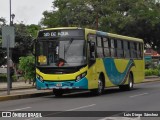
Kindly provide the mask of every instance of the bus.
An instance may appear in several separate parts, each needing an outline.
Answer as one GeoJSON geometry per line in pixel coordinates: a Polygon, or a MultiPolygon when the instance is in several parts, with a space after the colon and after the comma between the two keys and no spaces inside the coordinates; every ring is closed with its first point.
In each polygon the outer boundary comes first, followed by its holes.
{"type": "Polygon", "coordinates": [[[105,88],[117,86],[123,90],[129,90],[133,89],[134,83],[141,83],[144,79],[144,65],[143,44],[144,44],[142,39],[131,37],[105,32],[90,29],[86,28],[70,27],[63,27],[61,28],[49,28],[42,30],[38,31],[38,36],[35,43],[36,77],[36,88],[39,90],[52,89],[54,95],[58,97],[63,95],[64,93],[76,90],[88,90],[92,93],[96,95],[100,95],[104,92],[105,88]]]}

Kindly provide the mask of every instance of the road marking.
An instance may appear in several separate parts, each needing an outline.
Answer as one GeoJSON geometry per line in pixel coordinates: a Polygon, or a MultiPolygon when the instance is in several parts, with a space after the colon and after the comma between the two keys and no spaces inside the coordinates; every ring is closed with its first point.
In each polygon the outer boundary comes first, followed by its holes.
{"type": "Polygon", "coordinates": [[[141,96],[149,94],[150,93],[141,93],[143,94],[139,94],[131,96],[129,97],[131,98],[141,96]]]}
{"type": "Polygon", "coordinates": [[[140,117],[135,118],[123,117],[105,117],[107,118],[98,119],[101,120],[141,120],[140,117]]]}
{"type": "Polygon", "coordinates": [[[72,111],[85,108],[95,106],[97,104],[90,104],[92,105],[83,106],[71,109],[67,110],[64,111],[72,111]]]}
{"type": "Polygon", "coordinates": [[[26,109],[30,109],[32,107],[26,107],[24,108],[17,109],[11,110],[7,110],[10,111],[17,111],[26,109]]]}

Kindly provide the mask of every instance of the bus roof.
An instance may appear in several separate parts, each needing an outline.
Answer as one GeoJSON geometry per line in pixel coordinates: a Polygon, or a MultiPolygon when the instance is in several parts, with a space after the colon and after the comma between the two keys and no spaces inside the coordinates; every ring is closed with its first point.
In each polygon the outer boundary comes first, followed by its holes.
{"type": "MultiPolygon", "coordinates": [[[[111,37],[125,40],[135,41],[139,42],[143,42],[143,39],[132,37],[121,35],[111,33],[99,31],[95,30],[96,34],[99,35],[111,37]]],[[[85,29],[92,32],[94,31],[91,29],[85,29]]]]}
{"type": "Polygon", "coordinates": [[[143,39],[132,37],[120,35],[111,33],[107,33],[108,35],[108,36],[121,39],[134,41],[141,42],[143,42],[143,39]]]}
{"type": "Polygon", "coordinates": [[[74,27],[59,27],[55,28],[46,28],[41,30],[41,31],[46,30],[57,30],[70,29],[82,29],[84,28],[74,27]]]}

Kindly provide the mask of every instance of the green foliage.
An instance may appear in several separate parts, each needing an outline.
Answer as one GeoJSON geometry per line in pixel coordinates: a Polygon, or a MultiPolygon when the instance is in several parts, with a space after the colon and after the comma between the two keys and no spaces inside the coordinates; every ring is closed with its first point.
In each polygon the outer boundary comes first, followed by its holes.
{"type": "Polygon", "coordinates": [[[130,0],[76,0],[55,0],[53,3],[53,8],[54,10],[49,12],[45,11],[43,14],[44,16],[41,21],[41,24],[44,25],[48,27],[55,27],[64,26],[62,27],[71,26],[78,26],[92,28],[96,29],[96,26],[98,22],[98,29],[104,31],[111,32],[119,34],[137,37],[144,39],[145,44],[149,44],[152,48],[159,50],[160,50],[160,11],[160,3],[155,3],[155,0],[135,0],[131,2],[130,0]]]}
{"type": "Polygon", "coordinates": [[[19,68],[23,73],[23,75],[26,80],[29,79],[29,80],[34,79],[35,73],[35,67],[34,66],[35,62],[35,58],[32,56],[29,56],[25,57],[20,57],[19,64],[19,68]]]}
{"type": "Polygon", "coordinates": [[[145,69],[145,76],[152,76],[153,75],[158,76],[159,74],[159,70],[157,69],[145,69]]]}
{"type": "Polygon", "coordinates": [[[37,36],[37,34],[41,27],[38,25],[30,24],[32,25],[27,25],[26,27],[28,34],[34,38],[38,37],[37,36]]]}
{"type": "Polygon", "coordinates": [[[3,48],[2,50],[2,26],[6,24],[6,20],[4,18],[0,17],[0,66],[4,64],[6,61],[4,57],[6,56],[6,52],[3,48]]]}
{"type": "MultiPolygon", "coordinates": [[[[0,82],[7,82],[7,74],[0,74],[0,82]]],[[[13,75],[12,78],[13,81],[15,82],[17,80],[15,75],[13,75]]]]}
{"type": "Polygon", "coordinates": [[[38,25],[33,25],[27,26],[21,23],[22,24],[17,24],[15,25],[16,33],[15,41],[16,43],[15,47],[12,52],[12,59],[14,63],[18,63],[19,62],[19,58],[23,56],[27,56],[27,55],[31,54],[31,45],[33,40],[36,36],[37,32],[39,28],[38,29],[38,25]]]}
{"type": "Polygon", "coordinates": [[[7,81],[7,77],[6,74],[0,74],[0,82],[6,82],[7,81]]]}

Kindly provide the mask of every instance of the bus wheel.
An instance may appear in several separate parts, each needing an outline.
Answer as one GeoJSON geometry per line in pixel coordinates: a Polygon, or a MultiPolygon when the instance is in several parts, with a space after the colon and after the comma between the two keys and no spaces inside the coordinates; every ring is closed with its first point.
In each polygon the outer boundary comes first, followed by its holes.
{"type": "Polygon", "coordinates": [[[104,81],[103,83],[101,76],[98,81],[98,88],[90,91],[95,95],[101,95],[104,91],[104,81]]]}
{"type": "Polygon", "coordinates": [[[127,87],[128,87],[128,90],[132,90],[133,88],[133,83],[134,85],[132,74],[130,72],[129,77],[129,79],[127,87]]]}
{"type": "Polygon", "coordinates": [[[129,76],[128,83],[127,85],[121,85],[118,87],[122,90],[132,90],[133,88],[133,83],[134,85],[132,74],[130,72],[129,76]]]}
{"type": "Polygon", "coordinates": [[[63,94],[63,90],[61,90],[53,89],[53,94],[57,97],[61,97],[63,94]]]}

